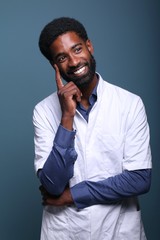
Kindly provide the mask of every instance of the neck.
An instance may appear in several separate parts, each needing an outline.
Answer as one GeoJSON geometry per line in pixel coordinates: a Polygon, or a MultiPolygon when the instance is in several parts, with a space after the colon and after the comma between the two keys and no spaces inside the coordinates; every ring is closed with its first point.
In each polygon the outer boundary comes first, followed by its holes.
{"type": "Polygon", "coordinates": [[[93,91],[93,90],[97,84],[98,80],[98,78],[96,74],[95,73],[93,80],[88,84],[83,87],[80,88],[82,94],[81,103],[86,109],[90,106],[89,102],[89,98],[93,91]]]}
{"type": "Polygon", "coordinates": [[[93,80],[91,82],[84,86],[80,88],[80,89],[82,93],[82,99],[88,100],[90,96],[91,95],[93,90],[97,84],[98,80],[98,78],[96,74],[95,73],[93,80]]]}

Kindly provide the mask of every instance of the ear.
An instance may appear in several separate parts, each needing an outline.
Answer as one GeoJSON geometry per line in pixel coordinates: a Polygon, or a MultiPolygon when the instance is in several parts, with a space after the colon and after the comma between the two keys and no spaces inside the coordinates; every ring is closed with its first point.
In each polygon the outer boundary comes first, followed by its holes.
{"type": "Polygon", "coordinates": [[[90,53],[93,54],[94,52],[94,50],[92,42],[88,39],[87,38],[86,45],[90,53]]]}

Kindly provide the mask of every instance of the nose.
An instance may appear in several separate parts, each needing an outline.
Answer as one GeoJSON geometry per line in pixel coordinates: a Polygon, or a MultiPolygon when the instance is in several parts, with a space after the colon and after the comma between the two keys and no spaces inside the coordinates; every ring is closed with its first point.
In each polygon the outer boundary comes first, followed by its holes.
{"type": "Polygon", "coordinates": [[[70,55],[69,58],[69,59],[68,63],[69,67],[74,67],[78,65],[79,61],[78,57],[74,55],[70,55]]]}

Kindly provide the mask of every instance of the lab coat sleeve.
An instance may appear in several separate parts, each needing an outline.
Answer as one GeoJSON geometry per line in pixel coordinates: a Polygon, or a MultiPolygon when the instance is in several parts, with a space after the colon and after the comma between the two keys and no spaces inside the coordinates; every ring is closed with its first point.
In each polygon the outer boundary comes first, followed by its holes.
{"type": "Polygon", "coordinates": [[[109,204],[117,202],[122,200],[125,198],[136,196],[142,194],[143,194],[149,191],[151,182],[151,169],[143,169],[145,170],[125,171],[120,174],[98,182],[86,181],[81,182],[71,188],[71,191],[72,197],[76,206],[80,209],[91,206],[91,205],[100,204],[109,204]]]}
{"type": "Polygon", "coordinates": [[[36,172],[38,175],[42,184],[46,189],[50,193],[54,195],[58,195],[62,193],[66,185],[73,174],[73,166],[75,161],[77,157],[77,154],[74,148],[74,139],[76,132],[72,131],[65,130],[60,124],[60,126],[56,123],[56,119],[52,118],[43,106],[40,104],[35,107],[33,115],[34,134],[35,152],[35,158],[34,163],[36,172]]]}
{"type": "Polygon", "coordinates": [[[138,169],[145,169],[152,168],[151,156],[150,143],[150,137],[149,126],[147,120],[147,116],[146,114],[144,105],[140,97],[139,96],[137,101],[133,101],[133,105],[130,108],[126,124],[125,138],[124,143],[124,149],[123,166],[123,170],[127,170],[130,171],[138,169]]]}
{"type": "Polygon", "coordinates": [[[52,150],[43,167],[39,172],[38,175],[42,184],[49,193],[53,195],[60,195],[64,190],[69,181],[73,176],[73,171],[74,163],[77,157],[77,154],[74,148],[74,141],[75,131],[69,131],[65,129],[60,125],[56,134],[53,145],[52,150]]]}

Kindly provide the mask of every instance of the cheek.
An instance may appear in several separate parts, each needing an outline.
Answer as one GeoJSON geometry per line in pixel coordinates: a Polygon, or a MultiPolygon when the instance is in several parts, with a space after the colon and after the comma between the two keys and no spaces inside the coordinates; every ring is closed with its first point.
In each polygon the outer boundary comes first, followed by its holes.
{"type": "Polygon", "coordinates": [[[63,75],[65,73],[63,69],[59,68],[60,74],[61,75],[63,75]]]}
{"type": "Polygon", "coordinates": [[[61,74],[61,72],[64,73],[66,72],[67,67],[68,66],[64,63],[60,64],[57,64],[58,67],[60,72],[61,74]]]}
{"type": "Polygon", "coordinates": [[[88,62],[89,62],[91,58],[92,54],[89,50],[87,52],[86,50],[85,57],[88,62]]]}
{"type": "Polygon", "coordinates": [[[61,76],[65,76],[67,72],[66,66],[65,68],[64,66],[62,67],[63,66],[59,67],[60,74],[61,76]]]}

